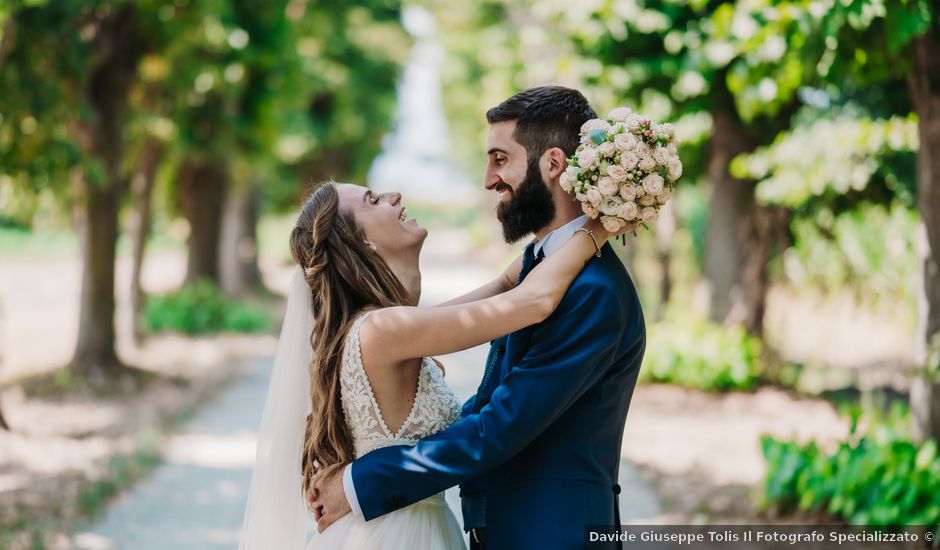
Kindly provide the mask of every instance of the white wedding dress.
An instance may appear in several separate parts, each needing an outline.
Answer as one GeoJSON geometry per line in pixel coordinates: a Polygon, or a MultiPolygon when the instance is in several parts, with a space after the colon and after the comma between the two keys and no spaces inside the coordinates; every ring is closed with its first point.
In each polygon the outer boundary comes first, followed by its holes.
{"type": "MultiPolygon", "coordinates": [[[[341,397],[344,413],[352,434],[357,458],[379,448],[400,444],[410,445],[445,428],[460,418],[460,403],[447,384],[440,369],[432,359],[426,357],[421,366],[414,403],[410,413],[396,434],[390,431],[382,415],[362,363],[359,333],[362,323],[371,312],[366,312],[355,320],[347,336],[341,373],[341,397]]],[[[306,546],[307,550],[461,550],[466,548],[460,526],[445,500],[442,492],[419,502],[367,522],[362,517],[348,514],[329,527],[326,531],[313,537],[306,546]]]]}

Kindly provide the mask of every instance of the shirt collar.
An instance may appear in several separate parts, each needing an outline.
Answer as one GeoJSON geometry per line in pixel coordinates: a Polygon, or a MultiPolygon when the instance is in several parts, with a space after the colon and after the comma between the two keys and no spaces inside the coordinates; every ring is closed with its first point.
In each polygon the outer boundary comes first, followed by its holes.
{"type": "Polygon", "coordinates": [[[536,257],[543,248],[546,257],[552,254],[562,247],[573,235],[576,231],[587,223],[588,215],[583,215],[556,229],[547,234],[544,238],[536,242],[533,251],[536,257]]]}

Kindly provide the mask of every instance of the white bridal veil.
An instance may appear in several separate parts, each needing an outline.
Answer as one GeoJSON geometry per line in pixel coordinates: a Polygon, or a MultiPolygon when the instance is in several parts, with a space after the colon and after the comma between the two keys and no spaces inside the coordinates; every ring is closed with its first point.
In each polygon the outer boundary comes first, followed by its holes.
{"type": "Polygon", "coordinates": [[[301,457],[306,418],[310,411],[310,383],[308,367],[312,359],[310,337],[313,326],[311,291],[304,278],[302,268],[297,267],[292,276],[286,310],[260,425],[256,458],[240,539],[239,550],[301,550],[310,520],[301,492],[301,457]]]}

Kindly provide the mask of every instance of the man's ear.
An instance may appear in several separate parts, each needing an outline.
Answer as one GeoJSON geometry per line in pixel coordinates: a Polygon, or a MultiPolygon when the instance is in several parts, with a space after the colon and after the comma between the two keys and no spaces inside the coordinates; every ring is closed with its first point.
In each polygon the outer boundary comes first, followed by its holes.
{"type": "Polygon", "coordinates": [[[562,149],[555,147],[547,150],[543,156],[546,161],[546,168],[548,179],[551,180],[557,179],[567,168],[567,156],[562,149]]]}

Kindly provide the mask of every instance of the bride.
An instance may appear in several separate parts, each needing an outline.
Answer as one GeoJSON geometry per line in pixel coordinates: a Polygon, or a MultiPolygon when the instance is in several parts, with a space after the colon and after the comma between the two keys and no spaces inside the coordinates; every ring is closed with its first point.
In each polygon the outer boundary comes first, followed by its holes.
{"type": "MultiPolygon", "coordinates": [[[[357,185],[329,183],[320,186],[304,204],[290,238],[291,254],[299,267],[294,275],[260,429],[257,455],[239,549],[303,549],[307,530],[306,492],[319,480],[372,450],[391,445],[412,444],[441,430],[460,418],[460,404],[444,380],[444,369],[430,357],[466,349],[545,320],[558,305],[573,280],[610,234],[597,221],[590,221],[558,251],[542,262],[517,286],[523,260],[522,256],[494,281],[466,295],[436,307],[417,307],[421,286],[418,256],[428,232],[407,216],[398,193],[375,194],[357,185]]],[[[463,532],[440,494],[365,523],[362,517],[348,514],[306,544],[306,549],[465,549],[463,532]]]]}

